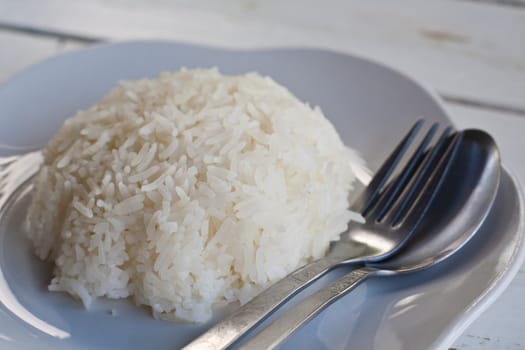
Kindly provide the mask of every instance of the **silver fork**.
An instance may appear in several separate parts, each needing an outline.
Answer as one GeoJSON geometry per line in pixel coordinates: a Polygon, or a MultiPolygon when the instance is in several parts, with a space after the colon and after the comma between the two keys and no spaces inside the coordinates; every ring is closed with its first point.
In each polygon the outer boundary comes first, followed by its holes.
{"type": "MultiPolygon", "coordinates": [[[[455,135],[450,156],[438,165],[447,168],[437,174],[422,191],[423,195],[428,189],[441,188],[414,236],[397,254],[376,263],[363,264],[314,294],[306,298],[248,340],[239,350],[263,350],[276,349],[297,330],[311,320],[331,304],[351,291],[368,278],[372,276],[380,277],[389,277],[428,269],[442,262],[462,249],[477,233],[491,211],[500,184],[500,161],[498,149],[493,140],[488,134],[478,130],[466,130],[455,135]]],[[[384,220],[391,221],[394,217],[388,213],[384,220]]],[[[379,218],[373,214],[370,220],[379,218]]],[[[405,216],[410,217],[411,209],[405,216]]]]}
{"type": "Polygon", "coordinates": [[[365,220],[364,224],[352,223],[347,231],[341,235],[341,240],[332,243],[326,256],[300,268],[268,288],[253,299],[189,344],[183,349],[224,349],[233,343],[260,323],[291,297],[335,267],[344,264],[380,261],[392,255],[405,244],[420,223],[432,201],[437,188],[428,188],[429,178],[439,178],[437,164],[449,154],[453,136],[451,126],[443,130],[437,140],[433,140],[438,130],[438,123],[433,124],[417,145],[411,147],[424,122],[420,119],[412,127],[374,176],[370,183],[350,209],[361,213],[365,220]],[[409,150],[415,148],[407,161],[403,162],[409,150]],[[410,213],[401,224],[400,219],[406,215],[410,207],[410,213]],[[421,195],[420,190],[426,187],[426,191],[421,195]],[[384,220],[387,213],[389,221],[384,220]]]}

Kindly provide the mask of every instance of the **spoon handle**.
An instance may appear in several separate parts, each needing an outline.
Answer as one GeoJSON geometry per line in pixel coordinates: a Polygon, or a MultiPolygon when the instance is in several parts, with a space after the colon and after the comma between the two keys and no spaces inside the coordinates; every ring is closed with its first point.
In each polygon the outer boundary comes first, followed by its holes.
{"type": "Polygon", "coordinates": [[[235,311],[226,319],[220,322],[189,344],[184,347],[183,350],[211,349],[215,350],[224,349],[257,325],[272,313],[287,300],[322,276],[340,261],[328,258],[322,258],[300,268],[262,292],[253,299],[235,311]]]}
{"type": "Polygon", "coordinates": [[[239,350],[258,350],[275,349],[300,327],[342,296],[354,289],[372,273],[376,271],[376,269],[364,267],[355,270],[349,273],[318,292],[307,298],[291,309],[240,347],[239,350]]]}

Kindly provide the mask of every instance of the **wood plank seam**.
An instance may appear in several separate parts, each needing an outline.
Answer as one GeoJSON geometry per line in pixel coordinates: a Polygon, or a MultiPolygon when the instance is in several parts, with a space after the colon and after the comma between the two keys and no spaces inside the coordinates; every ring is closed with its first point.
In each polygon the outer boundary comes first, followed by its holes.
{"type": "Polygon", "coordinates": [[[444,93],[438,91],[438,95],[445,101],[451,104],[459,105],[477,108],[489,110],[506,113],[516,114],[521,116],[525,116],[525,109],[489,102],[465,98],[444,93]]]}
{"type": "Polygon", "coordinates": [[[75,41],[80,43],[89,44],[97,43],[106,40],[106,39],[92,37],[67,33],[39,28],[32,27],[6,23],[0,23],[0,30],[3,30],[13,32],[20,33],[28,35],[45,37],[54,39],[75,41]]]}
{"type": "Polygon", "coordinates": [[[518,7],[525,8],[525,1],[523,0],[459,0],[457,1],[471,2],[482,3],[486,3],[498,6],[505,6],[518,7]]]}

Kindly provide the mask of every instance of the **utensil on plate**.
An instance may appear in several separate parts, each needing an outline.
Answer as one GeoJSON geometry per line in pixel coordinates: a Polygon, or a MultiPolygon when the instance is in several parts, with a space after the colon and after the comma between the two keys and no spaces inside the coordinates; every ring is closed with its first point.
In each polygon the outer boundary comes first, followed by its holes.
{"type": "Polygon", "coordinates": [[[241,349],[272,349],[278,346],[296,330],[333,302],[353,289],[370,276],[389,276],[416,271],[434,266],[456,252],[473,237],[487,216],[495,199],[500,180],[501,169],[499,152],[492,138],[487,134],[478,130],[467,130],[453,137],[460,141],[455,143],[453,152],[457,152],[444,179],[442,190],[436,194],[436,199],[430,207],[425,218],[415,233],[405,246],[392,256],[378,262],[369,262],[339,279],[325,288],[304,300],[249,340],[241,349]]]}
{"type": "Polygon", "coordinates": [[[408,241],[424,216],[438,189],[439,185],[455,155],[454,150],[459,140],[452,131],[451,127],[446,127],[436,139],[439,127],[437,123],[432,124],[424,136],[416,142],[418,132],[423,127],[424,121],[419,119],[412,127],[378,171],[364,191],[350,209],[361,213],[365,219],[364,223],[353,223],[337,242],[332,243],[326,256],[300,268],[267,289],[185,347],[186,350],[200,348],[223,349],[230,345],[267,317],[288,299],[335,267],[342,264],[379,261],[392,255],[408,241]]]}

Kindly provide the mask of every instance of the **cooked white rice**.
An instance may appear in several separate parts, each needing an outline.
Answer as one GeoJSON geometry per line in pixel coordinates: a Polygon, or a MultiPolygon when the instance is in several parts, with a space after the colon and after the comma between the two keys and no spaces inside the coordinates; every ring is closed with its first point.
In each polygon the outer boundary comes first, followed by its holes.
{"type": "Polygon", "coordinates": [[[224,76],[213,70],[186,70],[162,74],[157,80],[124,81],[99,103],[69,119],[44,149],[44,162],[34,181],[34,193],[28,214],[28,234],[39,257],[55,261],[54,276],[49,286],[50,291],[64,291],[80,299],[87,308],[96,297],[121,298],[132,296],[137,304],[150,305],[156,317],[202,322],[209,318],[213,308],[235,301],[246,302],[264,288],[310,260],[321,257],[328,247],[357,215],[348,210],[348,196],[355,180],[355,155],[344,146],[335,130],[318,108],[313,109],[297,100],[290,92],[269,78],[253,73],[240,76],[224,76]]]}

